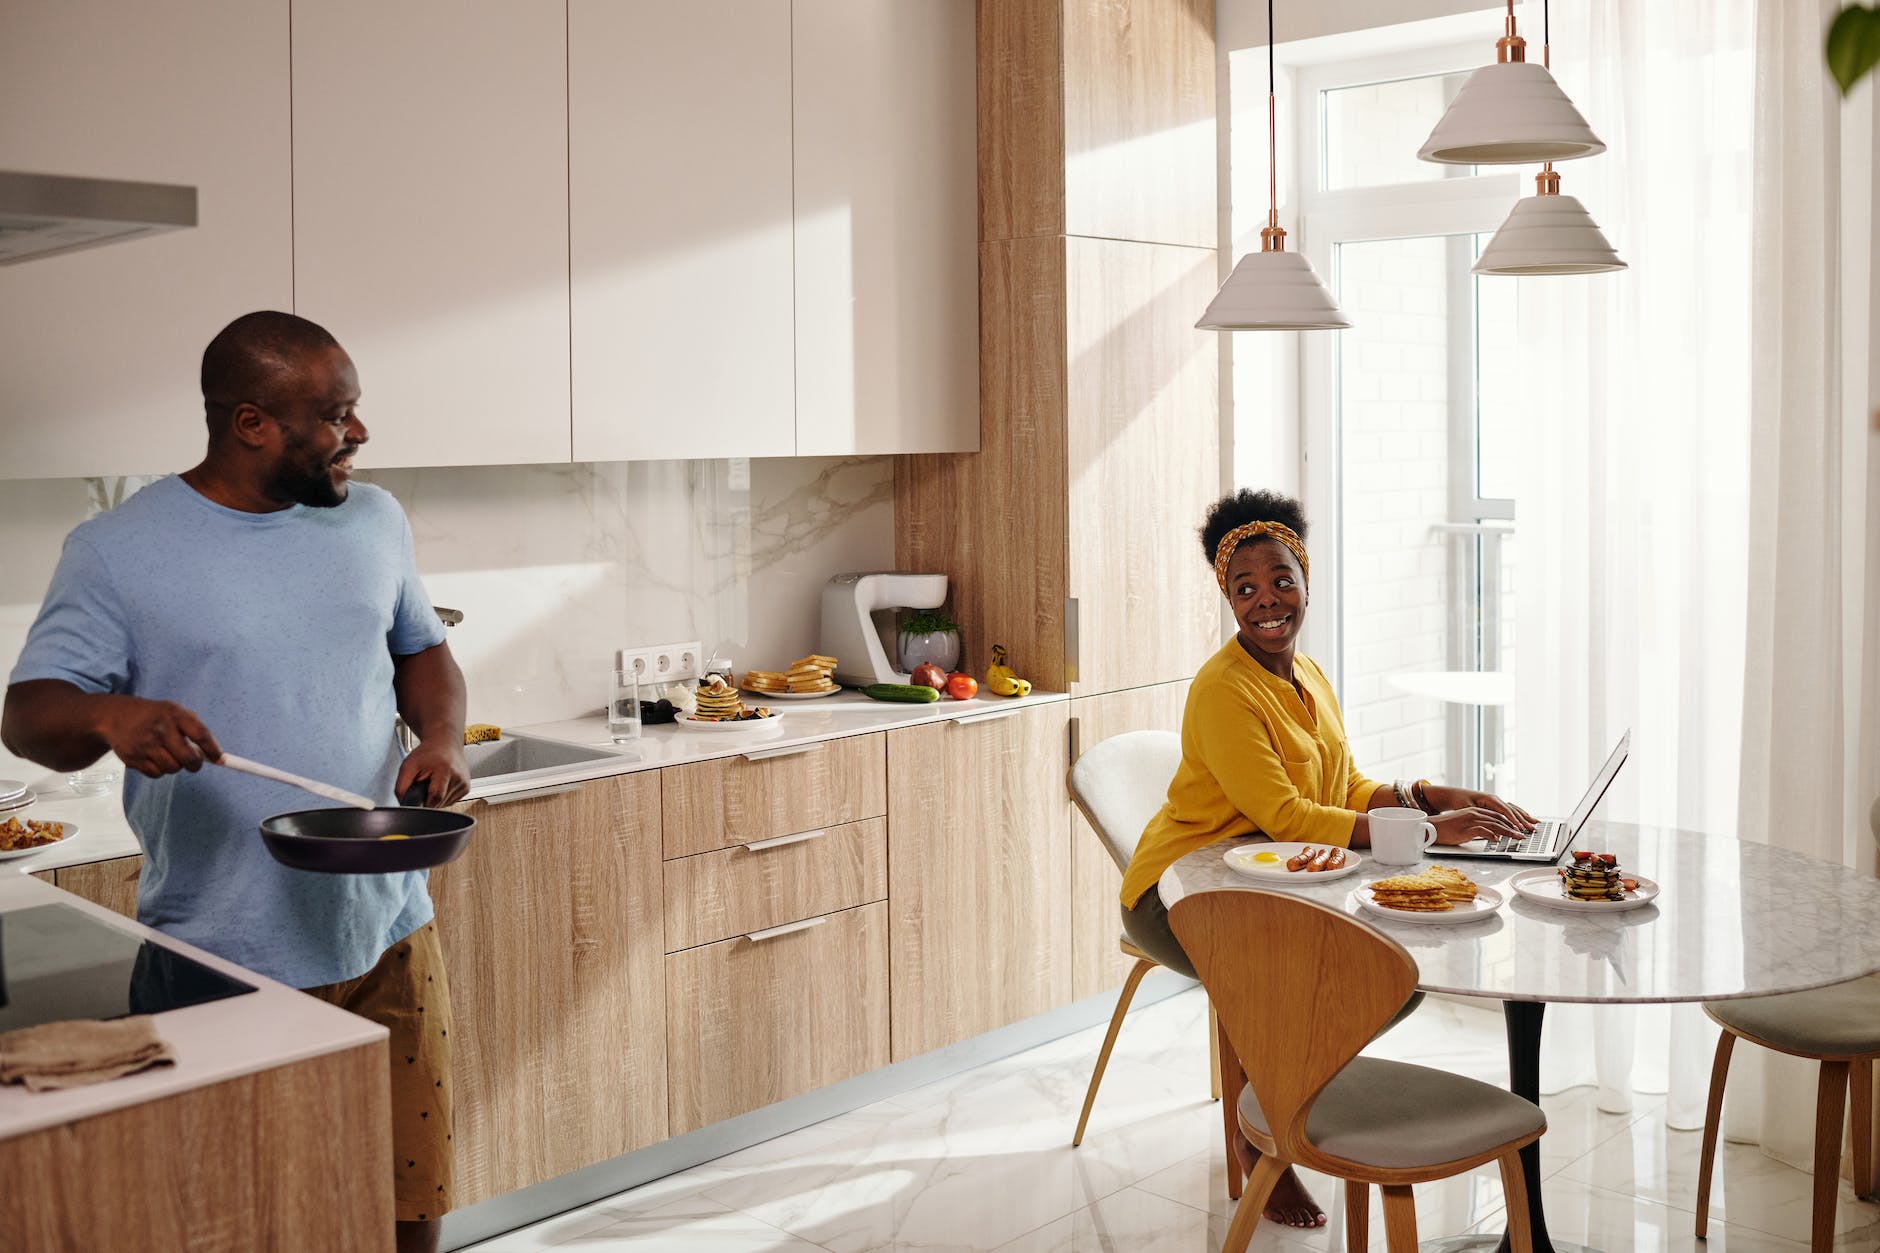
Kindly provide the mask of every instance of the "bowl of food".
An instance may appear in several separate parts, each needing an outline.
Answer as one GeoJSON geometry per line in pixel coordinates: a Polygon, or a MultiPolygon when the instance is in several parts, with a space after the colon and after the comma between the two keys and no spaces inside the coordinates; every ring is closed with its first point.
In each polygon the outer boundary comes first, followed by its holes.
{"type": "Polygon", "coordinates": [[[330,873],[395,873],[443,865],[462,854],[476,822],[471,816],[445,809],[391,806],[367,810],[352,808],[311,809],[274,815],[260,822],[260,833],[270,853],[282,864],[298,869],[330,873]]]}

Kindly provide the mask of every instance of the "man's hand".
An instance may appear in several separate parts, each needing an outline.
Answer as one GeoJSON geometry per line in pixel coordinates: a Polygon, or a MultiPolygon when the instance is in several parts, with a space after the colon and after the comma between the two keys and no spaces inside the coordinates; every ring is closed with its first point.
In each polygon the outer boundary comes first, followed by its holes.
{"type": "Polygon", "coordinates": [[[223,752],[213,736],[193,711],[177,703],[126,696],[95,696],[97,734],[126,766],[152,778],[183,771],[196,772],[207,761],[219,759],[223,752]]]}
{"type": "Polygon", "coordinates": [[[414,783],[423,782],[425,789],[423,806],[434,808],[451,804],[461,799],[469,790],[468,768],[460,733],[453,739],[422,740],[404,760],[398,773],[393,796],[401,798],[414,783]]]}

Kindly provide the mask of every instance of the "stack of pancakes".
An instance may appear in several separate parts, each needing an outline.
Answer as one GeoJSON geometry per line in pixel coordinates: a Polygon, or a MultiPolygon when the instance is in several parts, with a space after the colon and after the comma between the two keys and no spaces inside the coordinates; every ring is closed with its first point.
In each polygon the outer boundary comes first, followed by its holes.
{"type": "Polygon", "coordinates": [[[1454,908],[1443,880],[1426,872],[1418,874],[1395,876],[1375,881],[1369,886],[1373,902],[1380,907],[1410,912],[1446,912],[1454,908]]]}
{"type": "Polygon", "coordinates": [[[1574,860],[1561,869],[1563,892],[1569,899],[1591,901],[1620,901],[1625,899],[1626,889],[1615,857],[1610,854],[1574,854],[1574,860]]]}
{"type": "Polygon", "coordinates": [[[737,691],[726,683],[721,677],[714,675],[699,687],[696,693],[696,718],[711,721],[728,721],[740,719],[743,714],[743,706],[737,691]]]}
{"type": "Polygon", "coordinates": [[[746,689],[754,692],[799,694],[810,695],[837,691],[837,686],[831,677],[837,663],[835,658],[823,655],[812,654],[792,662],[785,673],[753,669],[746,673],[743,684],[746,689]]]}
{"type": "Polygon", "coordinates": [[[1420,877],[1435,879],[1441,887],[1446,898],[1453,903],[1468,903],[1476,899],[1477,885],[1464,874],[1451,866],[1430,866],[1423,870],[1420,877]]]}

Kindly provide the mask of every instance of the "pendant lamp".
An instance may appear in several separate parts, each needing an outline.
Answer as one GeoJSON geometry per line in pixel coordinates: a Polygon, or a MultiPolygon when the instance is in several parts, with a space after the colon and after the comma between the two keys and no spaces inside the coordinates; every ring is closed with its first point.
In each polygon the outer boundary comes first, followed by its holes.
{"type": "Polygon", "coordinates": [[[1497,41],[1497,62],[1473,71],[1417,154],[1425,162],[1459,164],[1517,164],[1574,159],[1603,153],[1605,146],[1553,78],[1548,67],[1532,65],[1525,60],[1526,41],[1517,34],[1513,0],[1508,0],[1504,37],[1497,41]]]}
{"type": "MultiPolygon", "coordinates": [[[[1609,272],[1628,268],[1577,198],[1560,194],[1560,176],[1549,161],[1536,176],[1536,195],[1518,201],[1471,269],[1477,275],[1564,275],[1609,272]]],[[[1550,31],[1544,15],[1543,67],[1550,66],[1550,31]]]]}
{"type": "Polygon", "coordinates": [[[1285,251],[1285,230],[1279,226],[1277,209],[1275,76],[1273,38],[1273,0],[1268,0],[1269,36],[1269,211],[1268,224],[1260,231],[1261,249],[1242,257],[1196,324],[1197,329],[1226,331],[1346,329],[1351,325],[1304,255],[1285,251]]]}

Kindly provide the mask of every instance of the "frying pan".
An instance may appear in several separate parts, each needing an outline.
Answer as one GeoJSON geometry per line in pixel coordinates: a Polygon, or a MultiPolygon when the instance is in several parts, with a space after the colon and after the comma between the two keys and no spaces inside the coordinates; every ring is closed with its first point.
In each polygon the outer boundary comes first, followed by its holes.
{"type": "Polygon", "coordinates": [[[475,824],[474,817],[449,810],[399,806],[372,809],[332,808],[287,812],[263,819],[259,828],[269,852],[281,863],[297,869],[333,873],[384,874],[439,866],[462,855],[475,824]],[[389,833],[406,834],[407,840],[384,840],[378,838],[389,833]]]}

